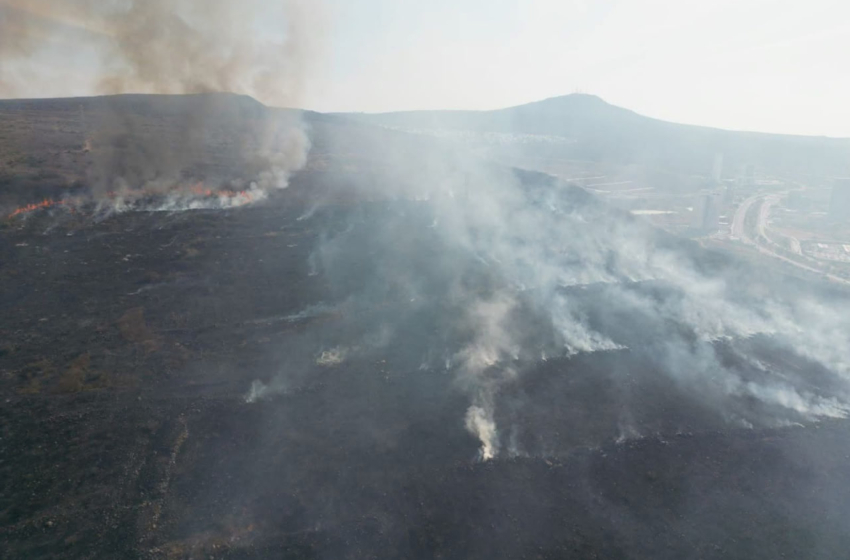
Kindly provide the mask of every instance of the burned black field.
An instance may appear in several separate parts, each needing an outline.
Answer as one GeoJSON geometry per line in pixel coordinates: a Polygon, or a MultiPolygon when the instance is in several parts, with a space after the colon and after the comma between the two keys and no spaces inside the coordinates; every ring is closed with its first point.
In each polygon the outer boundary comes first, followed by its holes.
{"type": "MultiPolygon", "coordinates": [[[[518,358],[520,373],[499,383],[494,395],[501,454],[482,462],[479,440],[463,426],[471,398],[448,361],[464,346],[463,335],[447,329],[457,311],[438,257],[452,250],[433,237],[432,216],[412,202],[328,202],[318,209],[288,194],[255,206],[222,211],[130,212],[100,219],[55,208],[5,222],[0,237],[2,432],[0,443],[0,553],[11,558],[842,558],[850,545],[847,519],[850,500],[850,430],[843,419],[809,420],[792,412],[773,425],[760,421],[775,411],[745,393],[716,405],[664,372],[659,360],[669,328],[638,318],[600,313],[617,302],[605,284],[566,289],[582,307],[582,317],[619,344],[608,351],[518,358]],[[419,284],[414,298],[389,274],[394,253],[418,256],[406,263],[419,284]]],[[[759,335],[709,346],[746,380],[760,375],[735,362],[741,352],[782,363],[825,391],[831,379],[804,358],[759,335]]],[[[659,302],[676,298],[664,282],[632,282],[625,290],[659,302]]],[[[485,266],[464,263],[459,275],[477,291],[494,290],[485,266]]],[[[534,334],[534,313],[519,317],[534,334]]]]}

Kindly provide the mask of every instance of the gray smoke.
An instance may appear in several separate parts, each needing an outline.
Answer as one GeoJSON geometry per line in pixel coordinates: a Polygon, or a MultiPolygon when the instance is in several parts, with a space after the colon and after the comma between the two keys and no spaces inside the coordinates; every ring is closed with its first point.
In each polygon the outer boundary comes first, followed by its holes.
{"type": "MultiPolygon", "coordinates": [[[[482,441],[482,458],[491,457],[499,448],[493,394],[523,367],[517,363],[528,338],[511,317],[510,310],[520,298],[542,315],[551,329],[552,343],[539,348],[542,353],[556,355],[617,351],[634,345],[635,333],[618,332],[616,314],[627,314],[636,327],[659,324],[658,335],[646,343],[657,346],[655,360],[677,385],[722,411],[734,410],[733,401],[755,399],[776,412],[771,416],[745,419],[744,423],[780,424],[793,417],[811,421],[821,417],[845,417],[850,409],[848,378],[850,320],[846,304],[821,300],[812,294],[747,294],[748,273],[741,273],[739,283],[726,272],[705,273],[681,249],[663,246],[647,224],[597,208],[566,208],[553,191],[533,200],[513,181],[469,182],[467,197],[440,209],[450,242],[462,241],[503,279],[504,287],[484,301],[470,294],[468,309],[476,318],[474,339],[458,353],[460,375],[469,383],[472,398],[467,425],[482,441]],[[762,335],[830,372],[832,383],[820,388],[777,363],[761,363],[737,344],[762,335]],[[760,375],[757,379],[723,363],[714,346],[724,340],[737,352],[738,362],[748,362],[760,375]],[[606,301],[589,306],[582,294],[582,286],[604,286],[606,301]],[[669,296],[659,299],[633,288],[651,282],[663,285],[669,296]],[[684,337],[675,331],[684,328],[689,335],[684,337]]],[[[734,415],[741,419],[746,413],[735,411],[734,415]]]]}
{"type": "MultiPolygon", "coordinates": [[[[128,0],[109,2],[90,0],[4,0],[0,5],[0,61],[7,63],[36,53],[49,35],[80,33],[83,29],[100,54],[97,92],[103,93],[161,93],[180,94],[224,91],[254,96],[262,102],[277,106],[294,106],[302,100],[304,86],[324,38],[321,8],[317,3],[295,0],[233,2],[229,0],[128,0]]],[[[0,83],[9,84],[12,77],[0,74],[0,83]]],[[[38,69],[49,75],[51,68],[38,69]]],[[[5,88],[0,95],[9,95],[5,88]]],[[[4,63],[0,72],[9,67],[4,63]]]]}
{"type": "MultiPolygon", "coordinates": [[[[105,94],[145,93],[164,94],[188,94],[224,92],[246,95],[273,106],[301,106],[309,69],[314,67],[324,37],[322,12],[318,3],[295,0],[234,2],[227,0],[125,0],[107,3],[93,0],[5,0],[0,3],[0,95],[16,95],[20,80],[50,76],[58,69],[28,64],[46,46],[46,38],[62,37],[67,48],[97,53],[91,62],[94,91],[105,94]]],[[[246,188],[252,180],[262,189],[286,187],[290,174],[304,165],[309,144],[302,122],[293,116],[258,115],[214,101],[200,100],[162,124],[152,121],[149,114],[118,102],[106,113],[88,118],[87,141],[91,144],[94,163],[89,180],[103,192],[143,188],[161,192],[186,179],[200,159],[222,148],[238,153],[242,166],[250,170],[234,188],[246,188]],[[231,137],[228,141],[211,144],[210,136],[231,137]]]]}
{"type": "MultiPolygon", "coordinates": [[[[370,213],[330,232],[314,258],[332,282],[349,287],[353,276],[364,280],[345,293],[354,316],[368,317],[395,299],[394,311],[357,327],[374,330],[352,343],[352,331],[344,332],[345,343],[366,352],[369,337],[381,342],[372,349],[424,355],[417,371],[452,371],[458,388],[470,398],[463,425],[480,440],[480,458],[541,452],[522,448],[522,415],[500,410],[503,391],[552,358],[562,364],[559,375],[569,376],[571,366],[595,355],[618,355],[617,370],[609,373],[622,386],[647,382],[641,377],[661,375],[667,380],[662,386],[710,412],[715,421],[734,427],[775,426],[846,416],[850,413],[850,302],[810,286],[794,287],[732,259],[722,265],[710,264],[713,257],[690,242],[664,235],[643,221],[610,208],[579,189],[553,181],[528,180],[461,154],[429,149],[409,154],[384,151],[385,164],[403,172],[393,179],[362,186],[370,198],[384,201],[370,204],[370,213]]],[[[620,430],[624,438],[648,434],[634,421],[654,404],[634,401],[621,413],[620,430]]],[[[537,403],[514,395],[511,408],[534,412],[537,403]]],[[[563,401],[593,410],[593,402],[577,403],[567,394],[563,401]]],[[[586,430],[587,426],[564,426],[560,430],[586,430]]]]}

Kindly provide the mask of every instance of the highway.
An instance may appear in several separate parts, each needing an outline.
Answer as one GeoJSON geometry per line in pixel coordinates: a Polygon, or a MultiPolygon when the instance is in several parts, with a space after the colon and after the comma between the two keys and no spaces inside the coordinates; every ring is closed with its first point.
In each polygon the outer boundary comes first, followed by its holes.
{"type": "MultiPolygon", "coordinates": [[[[780,192],[758,193],[744,200],[737,209],[732,221],[731,231],[733,238],[737,238],[743,243],[754,248],[761,253],[780,260],[804,270],[824,276],[829,279],[836,282],[850,285],[850,281],[785,256],[771,249],[777,245],[771,241],[767,234],[767,225],[769,221],[771,207],[792,189],[780,192]],[[755,229],[758,238],[754,239],[749,235],[746,226],[746,219],[756,208],[758,212],[755,224],[755,229]],[[767,243],[759,243],[758,237],[762,239],[767,243]]],[[[798,255],[802,253],[797,242],[795,248],[798,255]]]]}
{"type": "Polygon", "coordinates": [[[766,195],[763,192],[752,196],[744,200],[737,209],[733,218],[732,225],[732,236],[749,245],[754,244],[754,241],[748,237],[745,226],[746,218],[752,206],[758,201],[766,195]]]}

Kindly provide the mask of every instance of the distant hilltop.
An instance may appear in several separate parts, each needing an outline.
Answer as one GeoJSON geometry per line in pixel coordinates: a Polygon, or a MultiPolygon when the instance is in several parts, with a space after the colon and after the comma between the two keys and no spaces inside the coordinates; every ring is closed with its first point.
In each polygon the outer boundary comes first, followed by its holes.
{"type": "Polygon", "coordinates": [[[409,111],[371,114],[363,113],[349,113],[344,116],[363,122],[412,131],[462,131],[481,134],[486,133],[540,135],[571,140],[549,148],[537,156],[629,165],[646,165],[675,172],[705,174],[710,169],[716,154],[723,154],[726,168],[737,168],[752,165],[768,173],[781,174],[850,175],[850,139],[841,139],[733,131],[674,123],[648,117],[608,103],[596,96],[585,94],[570,94],[503,109],[480,111],[409,111]]]}
{"type": "Polygon", "coordinates": [[[722,154],[724,168],[731,173],[754,168],[764,175],[820,177],[850,176],[850,139],[839,139],[732,131],[660,121],[608,103],[595,95],[573,94],[502,109],[482,111],[411,111],[373,114],[357,113],[322,113],[268,107],[250,97],[225,93],[186,95],[128,95],[56,99],[0,100],[0,185],[29,190],[70,184],[91,177],[92,162],[87,148],[105,131],[111,130],[118,149],[142,135],[157,137],[156,147],[170,153],[182,147],[186,123],[202,124],[203,138],[198,154],[192,154],[193,174],[223,176],[242,173],[251,162],[240,160],[235,146],[257,123],[300,115],[306,123],[314,154],[333,151],[357,152],[376,161],[389,156],[382,146],[407,142],[411,146],[426,140],[427,136],[455,137],[472,144],[477,153],[502,163],[550,173],[553,163],[575,166],[600,165],[613,167],[607,175],[638,169],[659,186],[658,176],[676,188],[687,189],[691,177],[711,178],[715,158],[722,154]],[[492,146],[475,145],[477,139],[486,139],[492,146]]]}

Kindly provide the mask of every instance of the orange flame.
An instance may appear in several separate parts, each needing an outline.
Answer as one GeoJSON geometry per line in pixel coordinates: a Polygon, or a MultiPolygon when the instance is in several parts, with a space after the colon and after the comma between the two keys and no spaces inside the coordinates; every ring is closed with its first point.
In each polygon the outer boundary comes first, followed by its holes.
{"type": "MultiPolygon", "coordinates": [[[[235,191],[230,189],[214,190],[205,187],[202,182],[199,182],[189,188],[189,190],[194,196],[222,199],[237,199],[239,205],[251,203],[255,201],[255,193],[250,190],[235,191]]],[[[32,212],[36,210],[49,208],[57,206],[62,206],[74,213],[74,201],[67,199],[50,199],[46,198],[39,202],[29,204],[16,209],[8,215],[8,218],[13,218],[20,215],[32,212]]],[[[162,194],[151,191],[144,190],[136,192],[136,196],[141,195],[151,195],[162,194]]],[[[106,196],[111,199],[119,198],[120,194],[114,191],[107,191],[106,196]]]]}
{"type": "Polygon", "coordinates": [[[201,196],[213,196],[213,191],[205,188],[202,182],[198,182],[198,183],[191,187],[192,193],[201,196]]]}
{"type": "MultiPolygon", "coordinates": [[[[247,190],[236,191],[229,189],[214,190],[206,187],[202,182],[198,182],[188,188],[188,191],[195,196],[213,198],[237,198],[244,199],[245,203],[254,201],[254,196],[251,191],[247,190]]],[[[143,189],[136,193],[136,195],[151,196],[162,194],[161,192],[151,191],[143,189]]],[[[108,191],[106,195],[110,198],[115,198],[120,195],[113,191],[108,191]]],[[[179,187],[174,187],[168,192],[175,192],[179,193],[182,189],[179,187]]]]}
{"type": "Polygon", "coordinates": [[[202,182],[200,182],[190,188],[192,193],[201,196],[227,198],[238,198],[243,199],[247,202],[252,202],[254,198],[253,194],[247,190],[236,191],[229,189],[223,189],[218,191],[214,191],[204,186],[202,182]]]}
{"type": "Polygon", "coordinates": [[[45,199],[36,203],[32,203],[15,209],[8,217],[13,218],[19,215],[31,212],[40,209],[48,208],[59,205],[67,205],[69,201],[65,200],[45,199]]]}

